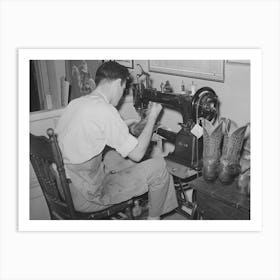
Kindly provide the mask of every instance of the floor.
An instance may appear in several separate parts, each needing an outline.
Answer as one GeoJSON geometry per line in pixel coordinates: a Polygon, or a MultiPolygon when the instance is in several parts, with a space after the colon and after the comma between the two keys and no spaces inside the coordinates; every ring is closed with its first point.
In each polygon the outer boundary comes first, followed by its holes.
{"type": "Polygon", "coordinates": [[[166,216],[161,219],[163,220],[188,220],[191,218],[187,218],[187,217],[175,212],[173,212],[171,213],[166,216]]]}
{"type": "MultiPolygon", "coordinates": [[[[161,220],[188,220],[191,218],[187,216],[191,214],[191,209],[185,206],[182,206],[181,209],[183,213],[185,212],[186,214],[182,214],[175,210],[161,217],[161,220]]],[[[137,217],[135,218],[138,220],[143,220],[147,219],[148,213],[147,200],[148,199],[144,197],[144,199],[140,199],[139,202],[139,204],[141,208],[141,214],[137,217]]]]}

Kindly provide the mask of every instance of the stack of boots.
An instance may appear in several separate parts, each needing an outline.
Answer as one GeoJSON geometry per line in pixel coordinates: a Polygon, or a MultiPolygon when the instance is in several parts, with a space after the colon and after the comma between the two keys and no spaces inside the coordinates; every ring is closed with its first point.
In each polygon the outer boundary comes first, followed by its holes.
{"type": "Polygon", "coordinates": [[[217,125],[218,126],[213,126],[210,121],[206,120],[204,120],[203,125],[203,168],[202,172],[203,176],[206,181],[213,181],[217,178],[218,174],[219,159],[221,154],[221,144],[223,136],[223,131],[222,122],[217,125]]]}
{"type": "Polygon", "coordinates": [[[241,149],[243,144],[245,133],[248,125],[235,129],[230,129],[230,120],[227,126],[224,137],[222,153],[220,160],[219,173],[219,177],[220,181],[224,184],[231,184],[236,176],[240,173],[240,166],[239,162],[241,149]]]}

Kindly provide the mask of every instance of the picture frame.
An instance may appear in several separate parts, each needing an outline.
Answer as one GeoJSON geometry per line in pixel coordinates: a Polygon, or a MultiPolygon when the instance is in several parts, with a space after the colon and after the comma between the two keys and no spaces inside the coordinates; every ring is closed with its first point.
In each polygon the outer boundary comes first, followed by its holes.
{"type": "Polygon", "coordinates": [[[227,60],[227,63],[234,64],[245,64],[250,65],[250,62],[252,61],[248,60],[227,60]]]}
{"type": "Polygon", "coordinates": [[[149,71],[159,73],[187,77],[199,79],[207,80],[211,81],[224,82],[225,76],[225,60],[168,60],[164,61],[156,60],[149,60],[149,71]]]}

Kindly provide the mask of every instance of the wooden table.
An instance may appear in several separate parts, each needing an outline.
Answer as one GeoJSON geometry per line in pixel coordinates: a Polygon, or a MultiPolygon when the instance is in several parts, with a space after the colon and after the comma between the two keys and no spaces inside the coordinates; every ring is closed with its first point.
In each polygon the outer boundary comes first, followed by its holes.
{"type": "Polygon", "coordinates": [[[194,180],[189,183],[194,190],[193,197],[193,201],[197,204],[197,208],[198,218],[216,220],[250,220],[250,197],[246,194],[240,192],[237,186],[237,181],[230,185],[225,185],[221,183],[218,179],[212,183],[207,182],[201,177],[194,180]]]}

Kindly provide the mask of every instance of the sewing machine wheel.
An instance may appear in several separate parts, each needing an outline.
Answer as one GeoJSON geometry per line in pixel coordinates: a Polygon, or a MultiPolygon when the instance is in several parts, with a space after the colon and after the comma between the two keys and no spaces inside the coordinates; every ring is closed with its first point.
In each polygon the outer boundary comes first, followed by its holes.
{"type": "Polygon", "coordinates": [[[219,112],[219,105],[218,98],[214,90],[208,87],[203,87],[197,91],[193,97],[192,102],[192,108],[193,120],[197,120],[199,118],[204,118],[210,121],[213,123],[217,120],[219,112]]]}

